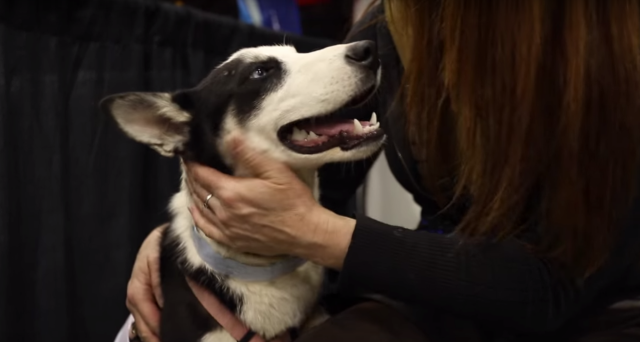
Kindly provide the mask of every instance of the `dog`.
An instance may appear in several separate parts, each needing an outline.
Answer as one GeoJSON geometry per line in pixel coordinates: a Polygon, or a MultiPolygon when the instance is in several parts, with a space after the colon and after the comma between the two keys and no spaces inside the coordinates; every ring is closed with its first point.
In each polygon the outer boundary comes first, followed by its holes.
{"type": "Polygon", "coordinates": [[[327,163],[356,161],[372,156],[383,144],[385,136],[374,112],[367,118],[344,117],[345,109],[361,105],[373,96],[380,82],[381,68],[375,43],[367,41],[332,46],[309,53],[299,53],[291,46],[264,46],[240,50],[216,68],[194,88],[168,93],[124,93],[107,96],[99,105],[130,138],[149,146],[165,157],[180,157],[183,174],[179,192],[172,197],[169,207],[172,219],[162,238],[160,268],[164,305],[161,316],[160,339],[164,342],[213,342],[286,340],[291,329],[302,329],[322,320],[324,316],[317,303],[323,280],[323,269],[318,265],[289,256],[267,257],[241,253],[208,238],[195,226],[188,209],[192,202],[184,177],[184,161],[192,161],[207,165],[228,174],[247,176],[247,171],[234,166],[226,140],[231,134],[239,134],[250,147],[288,165],[318,198],[317,169],[327,163]]]}

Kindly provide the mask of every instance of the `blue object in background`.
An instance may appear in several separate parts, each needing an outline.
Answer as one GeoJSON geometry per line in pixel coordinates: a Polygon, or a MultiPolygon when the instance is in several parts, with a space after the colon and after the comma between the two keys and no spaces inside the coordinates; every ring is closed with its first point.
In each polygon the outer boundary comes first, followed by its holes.
{"type": "Polygon", "coordinates": [[[278,31],[283,31],[298,34],[302,34],[302,30],[298,5],[295,0],[237,0],[240,14],[240,20],[254,25],[272,29],[278,31]]]}
{"type": "Polygon", "coordinates": [[[263,26],[262,21],[262,15],[258,1],[259,0],[237,0],[238,7],[239,11],[239,19],[244,22],[258,26],[263,26]]]}

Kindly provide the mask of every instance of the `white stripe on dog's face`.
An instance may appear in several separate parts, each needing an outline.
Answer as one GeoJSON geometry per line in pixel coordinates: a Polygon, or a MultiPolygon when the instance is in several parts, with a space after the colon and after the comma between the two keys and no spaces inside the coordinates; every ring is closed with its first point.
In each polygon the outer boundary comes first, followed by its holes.
{"type": "Polygon", "coordinates": [[[331,114],[342,107],[357,95],[371,87],[376,87],[380,76],[379,69],[369,69],[350,62],[346,56],[351,44],[333,46],[310,53],[298,53],[294,48],[285,46],[268,46],[242,50],[231,57],[229,61],[240,60],[246,63],[258,63],[264,60],[276,60],[280,63],[277,86],[264,93],[261,99],[256,99],[258,104],[251,113],[231,111],[225,122],[221,138],[233,132],[241,131],[254,148],[261,149],[273,157],[284,161],[294,167],[317,167],[328,162],[349,161],[365,158],[372,154],[380,147],[382,140],[350,151],[343,151],[339,148],[334,148],[324,152],[315,154],[304,154],[296,153],[283,145],[278,136],[278,130],[289,123],[303,119],[331,114]]]}
{"type": "Polygon", "coordinates": [[[370,84],[375,81],[375,73],[367,72],[348,63],[345,57],[347,45],[337,45],[311,53],[298,53],[293,49],[283,49],[271,47],[263,52],[259,49],[253,52],[247,51],[247,55],[265,53],[274,57],[282,62],[285,76],[281,85],[275,92],[271,93],[263,100],[262,104],[254,116],[254,120],[263,124],[279,127],[293,121],[313,116],[319,113],[331,113],[344,104],[357,92],[361,90],[363,86],[370,84]]]}
{"type": "Polygon", "coordinates": [[[344,104],[363,87],[374,82],[376,74],[350,64],[345,57],[349,45],[337,45],[310,53],[298,53],[293,47],[277,46],[269,46],[243,50],[236,54],[232,59],[239,59],[252,62],[274,58],[281,63],[283,71],[282,81],[279,87],[266,95],[261,104],[252,115],[252,121],[271,126],[279,127],[293,121],[313,116],[319,113],[331,113],[344,104]]]}

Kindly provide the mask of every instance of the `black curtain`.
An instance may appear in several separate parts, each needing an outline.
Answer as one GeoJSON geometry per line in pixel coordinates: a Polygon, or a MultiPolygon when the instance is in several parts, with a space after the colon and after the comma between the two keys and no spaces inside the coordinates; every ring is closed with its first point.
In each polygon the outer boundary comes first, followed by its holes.
{"type": "Polygon", "coordinates": [[[180,3],[183,5],[192,7],[205,12],[209,12],[221,16],[225,16],[236,19],[239,17],[239,11],[238,7],[237,0],[169,0],[155,0],[158,1],[162,1],[172,3],[180,3]]]}
{"type": "MultiPolygon", "coordinates": [[[[242,47],[284,42],[281,34],[239,24],[231,20],[164,3],[123,0],[89,0],[76,2],[19,0],[0,3],[0,341],[85,342],[112,341],[126,316],[125,289],[137,248],[151,229],[167,220],[166,206],[170,195],[176,191],[179,178],[176,160],[164,159],[149,149],[127,139],[108,119],[98,114],[97,103],[104,95],[127,91],[170,91],[194,85],[227,56],[242,47]]],[[[302,51],[312,51],[331,43],[286,35],[286,41],[302,51]]]]}
{"type": "Polygon", "coordinates": [[[331,0],[333,1],[323,2],[316,4],[300,6],[300,13],[303,31],[305,35],[312,37],[316,37],[340,41],[344,40],[348,33],[351,27],[353,12],[354,0],[331,0]]]}

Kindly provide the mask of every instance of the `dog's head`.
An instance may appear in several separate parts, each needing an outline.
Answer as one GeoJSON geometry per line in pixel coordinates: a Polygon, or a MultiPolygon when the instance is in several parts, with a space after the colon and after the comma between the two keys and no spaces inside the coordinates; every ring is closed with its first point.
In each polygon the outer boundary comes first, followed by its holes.
{"type": "Polygon", "coordinates": [[[376,91],[380,77],[380,67],[374,42],[365,41],[350,44],[334,46],[310,53],[299,53],[291,46],[268,46],[240,50],[213,71],[195,88],[171,93],[130,93],[113,95],[101,101],[101,107],[113,116],[121,129],[132,138],[148,145],[166,156],[179,155],[184,158],[219,168],[231,163],[224,143],[230,134],[237,133],[253,147],[295,168],[316,168],[328,162],[353,161],[371,156],[381,145],[385,137],[374,115],[366,118],[348,118],[339,116],[341,109],[358,105],[366,101],[376,91]]]}

